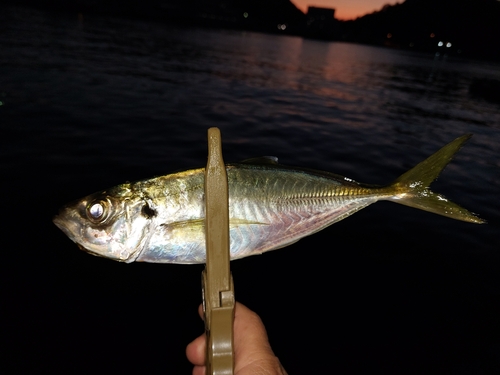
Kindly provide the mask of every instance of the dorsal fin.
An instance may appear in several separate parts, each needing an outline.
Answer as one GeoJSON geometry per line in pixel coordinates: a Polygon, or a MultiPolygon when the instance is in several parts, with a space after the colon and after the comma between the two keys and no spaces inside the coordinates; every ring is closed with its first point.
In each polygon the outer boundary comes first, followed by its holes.
{"type": "Polygon", "coordinates": [[[260,157],[257,157],[244,160],[240,162],[244,164],[260,165],[264,164],[265,165],[270,165],[268,164],[274,165],[278,165],[278,158],[274,156],[264,156],[260,157]]]}

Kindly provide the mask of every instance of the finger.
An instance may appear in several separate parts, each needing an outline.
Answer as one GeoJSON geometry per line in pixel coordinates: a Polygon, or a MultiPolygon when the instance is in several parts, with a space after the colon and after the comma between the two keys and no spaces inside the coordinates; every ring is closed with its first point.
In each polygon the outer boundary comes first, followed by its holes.
{"type": "Polygon", "coordinates": [[[203,366],[205,363],[205,356],[206,338],[205,334],[203,334],[197,338],[190,343],[186,348],[186,355],[188,359],[193,365],[198,366],[203,366]]]}
{"type": "Polygon", "coordinates": [[[198,310],[199,315],[204,322],[205,319],[204,313],[203,309],[203,306],[204,305],[200,304],[198,310]]]}
{"type": "Polygon", "coordinates": [[[205,375],[206,373],[206,367],[204,366],[196,366],[193,368],[192,375],[205,375]]]}

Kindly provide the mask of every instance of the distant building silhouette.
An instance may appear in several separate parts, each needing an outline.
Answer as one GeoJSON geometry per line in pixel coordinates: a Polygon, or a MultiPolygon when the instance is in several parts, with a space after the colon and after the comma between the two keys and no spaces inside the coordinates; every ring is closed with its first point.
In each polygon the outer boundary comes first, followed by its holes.
{"type": "Polygon", "coordinates": [[[307,14],[308,20],[317,21],[325,21],[332,20],[334,19],[335,9],[331,8],[323,8],[311,6],[310,7],[309,5],[307,14]]]}
{"type": "Polygon", "coordinates": [[[335,39],[338,35],[338,21],[334,17],[335,13],[335,9],[329,8],[324,8],[309,6],[306,16],[306,36],[311,38],[320,39],[330,40],[335,39]]]}

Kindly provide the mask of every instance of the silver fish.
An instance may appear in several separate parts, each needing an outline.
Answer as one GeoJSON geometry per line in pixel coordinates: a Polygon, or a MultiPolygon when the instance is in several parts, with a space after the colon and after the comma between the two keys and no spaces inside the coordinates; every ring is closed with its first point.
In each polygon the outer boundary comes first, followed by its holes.
{"type": "MultiPolygon", "coordinates": [[[[236,259],[287,246],[351,215],[365,207],[380,200],[387,200],[460,220],[475,223],[484,223],[481,218],[427,188],[471,135],[465,135],[453,141],[388,185],[380,186],[362,184],[345,177],[326,172],[283,166],[277,163],[277,159],[268,157],[250,160],[237,164],[226,164],[229,189],[230,245],[231,259],[236,259]]],[[[132,183],[126,183],[88,196],[61,209],[53,221],[69,238],[91,254],[125,262],[142,261],[146,262],[191,264],[205,262],[205,242],[204,167],[132,183]]]]}

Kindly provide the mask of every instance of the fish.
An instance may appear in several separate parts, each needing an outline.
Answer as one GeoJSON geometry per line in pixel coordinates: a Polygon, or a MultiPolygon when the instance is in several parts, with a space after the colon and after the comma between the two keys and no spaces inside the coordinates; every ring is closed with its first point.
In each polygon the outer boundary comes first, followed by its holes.
{"type": "MultiPolygon", "coordinates": [[[[485,223],[483,219],[428,188],[471,135],[465,135],[456,139],[387,185],[368,185],[336,174],[310,169],[281,165],[275,157],[255,158],[232,164],[225,164],[228,182],[230,249],[230,259],[234,260],[288,246],[337,222],[380,200],[386,200],[470,223],[485,223]]],[[[53,221],[64,233],[82,249],[91,254],[127,263],[137,261],[157,263],[191,264],[204,263],[206,259],[205,234],[204,168],[198,168],[130,183],[126,183],[95,193],[62,207],[53,221]]]]}

